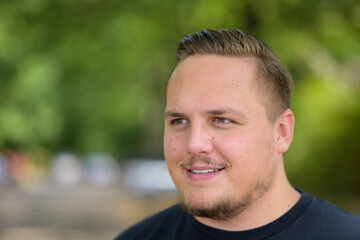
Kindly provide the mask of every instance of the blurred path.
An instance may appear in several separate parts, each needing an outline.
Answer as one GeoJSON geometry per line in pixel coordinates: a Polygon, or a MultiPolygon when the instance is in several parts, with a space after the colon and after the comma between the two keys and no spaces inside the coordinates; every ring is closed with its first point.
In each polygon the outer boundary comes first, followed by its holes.
{"type": "MultiPolygon", "coordinates": [[[[64,187],[54,184],[44,184],[31,189],[25,189],[14,186],[0,186],[0,240],[16,240],[20,239],[35,240],[62,240],[66,239],[77,240],[100,240],[112,239],[124,229],[146,217],[177,202],[177,194],[173,192],[154,195],[144,195],[131,193],[119,187],[99,187],[88,185],[82,185],[75,187],[64,187]]],[[[339,201],[342,206],[346,206],[355,213],[359,214],[359,199],[354,198],[350,201],[339,201]]]]}
{"type": "Polygon", "coordinates": [[[5,240],[26,239],[30,240],[85,239],[89,240],[94,239],[112,239],[122,230],[149,215],[171,205],[177,201],[177,197],[175,193],[171,193],[151,196],[137,196],[119,188],[104,188],[84,185],[76,187],[67,188],[56,185],[49,184],[38,187],[36,189],[26,190],[15,187],[0,187],[0,239],[5,240]]]}

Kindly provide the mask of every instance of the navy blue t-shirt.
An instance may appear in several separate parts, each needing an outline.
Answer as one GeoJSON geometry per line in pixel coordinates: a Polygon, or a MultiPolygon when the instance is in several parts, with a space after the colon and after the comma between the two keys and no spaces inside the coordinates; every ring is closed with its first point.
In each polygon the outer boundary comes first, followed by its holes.
{"type": "Polygon", "coordinates": [[[300,200],[287,212],[276,220],[268,224],[258,228],[244,231],[226,231],[210,227],[203,224],[198,221],[191,215],[186,213],[178,204],[157,214],[149,218],[127,230],[118,236],[115,240],[217,240],[256,240],[265,239],[272,240],[279,239],[302,240],[316,239],[317,240],[360,240],[360,217],[350,213],[330,203],[303,192],[300,200]]]}

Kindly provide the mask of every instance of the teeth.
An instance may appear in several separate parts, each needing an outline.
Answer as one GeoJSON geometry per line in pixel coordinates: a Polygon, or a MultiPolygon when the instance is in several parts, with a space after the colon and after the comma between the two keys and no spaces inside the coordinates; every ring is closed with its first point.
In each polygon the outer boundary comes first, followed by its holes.
{"type": "Polygon", "coordinates": [[[219,171],[219,169],[206,169],[204,170],[189,170],[193,173],[198,174],[205,174],[219,171]]]}

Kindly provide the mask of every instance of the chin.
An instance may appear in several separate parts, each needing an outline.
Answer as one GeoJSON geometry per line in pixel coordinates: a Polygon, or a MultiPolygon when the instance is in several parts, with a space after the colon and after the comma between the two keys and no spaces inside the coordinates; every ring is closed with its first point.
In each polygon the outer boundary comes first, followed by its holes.
{"type": "Polygon", "coordinates": [[[244,193],[241,197],[237,197],[233,195],[225,194],[225,192],[213,191],[206,191],[201,189],[193,192],[187,192],[182,195],[180,191],[181,200],[181,204],[184,210],[193,215],[198,217],[209,218],[214,220],[223,221],[231,219],[245,210],[253,203],[254,199],[254,192],[248,192],[244,193]]]}
{"type": "Polygon", "coordinates": [[[221,202],[230,201],[228,200],[232,198],[224,193],[219,193],[221,192],[217,191],[214,192],[210,190],[211,191],[202,189],[198,190],[184,192],[180,192],[180,199],[184,204],[195,207],[196,208],[202,208],[206,209],[208,208],[212,208],[216,205],[221,202]]]}
{"type": "Polygon", "coordinates": [[[225,221],[232,218],[241,212],[249,206],[249,202],[239,202],[233,201],[229,198],[223,197],[224,198],[212,199],[207,198],[205,199],[200,198],[198,199],[193,199],[182,196],[181,205],[185,211],[195,216],[204,218],[208,218],[219,221],[225,221]]]}
{"type": "Polygon", "coordinates": [[[206,198],[205,199],[200,197],[196,198],[196,197],[189,198],[181,196],[181,201],[185,204],[189,206],[191,206],[195,208],[204,208],[204,209],[208,208],[212,208],[219,200],[217,201],[212,199],[206,198]]]}
{"type": "Polygon", "coordinates": [[[188,187],[186,191],[180,191],[181,199],[183,201],[194,206],[202,208],[210,208],[218,202],[220,202],[224,200],[222,199],[227,199],[230,197],[223,197],[227,195],[226,194],[218,191],[218,190],[202,188],[189,190],[189,188],[188,187]]]}

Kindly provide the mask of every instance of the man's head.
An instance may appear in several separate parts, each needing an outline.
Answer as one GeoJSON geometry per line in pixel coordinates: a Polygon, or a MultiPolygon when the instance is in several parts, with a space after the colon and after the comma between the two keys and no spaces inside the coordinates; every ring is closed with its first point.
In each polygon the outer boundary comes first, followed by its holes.
{"type": "Polygon", "coordinates": [[[223,56],[246,57],[254,57],[256,63],[255,78],[254,84],[256,85],[260,99],[266,107],[268,117],[270,121],[274,121],[283,111],[291,107],[291,96],[294,85],[292,77],[284,67],[280,63],[274,52],[262,41],[252,34],[246,33],[240,30],[227,30],[225,29],[213,30],[208,29],[201,32],[192,34],[183,38],[180,42],[178,50],[176,54],[178,60],[178,64],[189,56],[198,55],[212,55],[223,56]]]}
{"type": "Polygon", "coordinates": [[[185,209],[199,217],[211,218],[219,220],[224,220],[234,217],[264,197],[270,190],[284,185],[286,178],[283,168],[282,155],[288,148],[292,139],[294,120],[290,107],[292,80],[288,73],[279,63],[273,52],[263,43],[253,36],[237,30],[208,30],[188,36],[182,40],[177,54],[179,61],[168,83],[165,116],[164,150],[170,174],[182,196],[185,209]]]}

